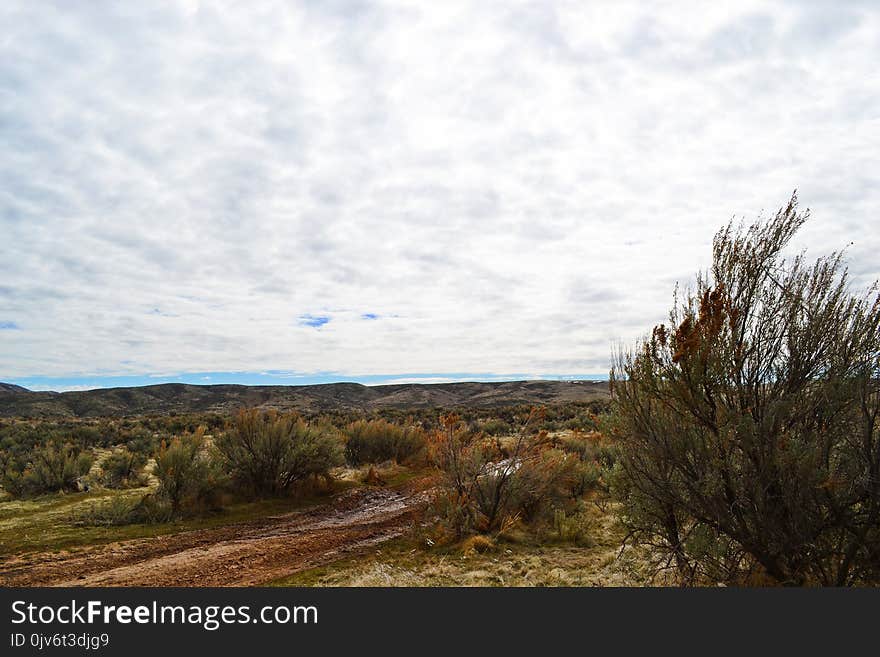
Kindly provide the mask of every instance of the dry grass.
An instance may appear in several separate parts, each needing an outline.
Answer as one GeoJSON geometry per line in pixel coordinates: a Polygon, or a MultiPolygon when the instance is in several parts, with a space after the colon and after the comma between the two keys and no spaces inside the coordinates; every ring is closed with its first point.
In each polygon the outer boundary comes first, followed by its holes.
{"type": "Polygon", "coordinates": [[[409,537],[384,544],[370,554],[338,561],[322,567],[301,572],[273,583],[277,586],[328,586],[351,587],[395,586],[414,587],[451,586],[512,586],[519,587],[542,586],[642,586],[650,583],[646,572],[644,556],[630,548],[620,551],[623,535],[612,514],[593,507],[591,511],[592,540],[590,547],[578,547],[570,544],[539,545],[532,542],[514,543],[482,537],[472,537],[455,546],[430,548],[423,541],[409,537]]]}

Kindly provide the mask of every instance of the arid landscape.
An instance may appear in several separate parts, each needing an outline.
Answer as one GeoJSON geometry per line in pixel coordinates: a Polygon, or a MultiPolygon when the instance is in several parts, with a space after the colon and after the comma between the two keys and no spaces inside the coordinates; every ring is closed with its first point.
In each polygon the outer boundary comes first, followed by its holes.
{"type": "MultiPolygon", "coordinates": [[[[53,2],[0,1],[0,444],[0,587],[811,587],[880,589],[880,22],[880,2],[664,2],[321,0],[53,2]]],[[[470,616],[485,636],[526,627],[523,606],[470,616]]],[[[552,634],[560,606],[534,636],[552,634]]],[[[437,633],[439,615],[425,613],[424,624],[437,633]]],[[[676,619],[661,631],[687,637],[676,619]]],[[[389,611],[388,631],[406,624],[389,611]]]]}
{"type": "Polygon", "coordinates": [[[608,405],[608,382],[534,382],[484,384],[384,386],[374,389],[349,384],[252,390],[242,386],[218,386],[202,390],[194,386],[159,386],[145,390],[109,390],[62,394],[33,393],[10,386],[3,390],[5,412],[14,411],[19,417],[0,422],[6,436],[17,431],[55,431],[62,426],[96,438],[89,470],[65,492],[0,503],[0,584],[11,586],[109,586],[150,585],[180,586],[327,585],[554,585],[628,583],[637,581],[634,569],[619,558],[621,531],[602,504],[587,505],[580,520],[591,528],[565,536],[546,526],[539,534],[510,526],[488,542],[434,540],[431,506],[438,493],[436,469],[416,458],[403,465],[393,461],[335,467],[330,486],[292,498],[260,502],[236,501],[221,509],[148,524],[129,523],[111,516],[120,509],[133,508],[140,498],[155,495],[160,484],[145,460],[140,487],[113,488],[102,485],[101,475],[112,452],[124,449],[127,440],[145,420],[136,414],[149,401],[166,412],[149,420],[157,427],[196,425],[206,420],[219,426],[220,412],[241,401],[261,400],[263,412],[296,408],[358,416],[384,411],[410,421],[440,417],[439,400],[467,415],[469,404],[476,423],[508,440],[504,433],[529,414],[529,403],[550,403],[552,420],[542,420],[559,437],[569,437],[608,405]],[[72,409],[116,409],[118,417],[74,417],[72,409]],[[28,411],[41,414],[39,418],[21,418],[28,411]],[[111,444],[114,428],[121,442],[111,444]]]}
{"type": "MultiPolygon", "coordinates": [[[[6,553],[7,544],[0,564],[0,586],[563,586],[615,586],[644,584],[644,577],[630,551],[621,559],[620,532],[611,515],[593,507],[588,545],[554,539],[541,546],[520,540],[500,541],[488,549],[466,543],[434,549],[425,542],[424,526],[431,489],[407,477],[406,483],[390,487],[357,486],[289,511],[278,508],[249,508],[255,519],[244,520],[237,514],[215,519],[206,528],[160,528],[170,533],[140,538],[124,538],[107,531],[88,542],[43,553],[38,539],[27,552],[6,553]]],[[[27,521],[6,509],[0,524],[2,534],[39,532],[43,523],[59,524],[81,507],[101,503],[100,497],[71,494],[62,506],[32,504],[27,521]]]]}

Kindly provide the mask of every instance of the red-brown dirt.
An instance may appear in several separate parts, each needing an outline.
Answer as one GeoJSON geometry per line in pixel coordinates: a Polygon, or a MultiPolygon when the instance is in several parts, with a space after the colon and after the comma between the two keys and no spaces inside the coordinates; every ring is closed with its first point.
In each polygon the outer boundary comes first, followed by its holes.
{"type": "Polygon", "coordinates": [[[221,527],[122,542],[57,553],[15,557],[0,563],[0,586],[248,586],[259,585],[304,569],[311,568],[402,534],[417,521],[427,499],[424,493],[406,493],[385,489],[361,489],[342,495],[330,504],[314,508],[221,527]]]}

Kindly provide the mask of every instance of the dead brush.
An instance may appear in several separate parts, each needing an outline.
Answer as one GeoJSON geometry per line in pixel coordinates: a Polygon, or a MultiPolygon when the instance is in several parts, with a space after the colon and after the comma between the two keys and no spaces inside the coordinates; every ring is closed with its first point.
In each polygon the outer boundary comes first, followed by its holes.
{"type": "Polygon", "coordinates": [[[517,516],[527,521],[540,517],[547,507],[566,496],[565,485],[573,461],[553,447],[547,432],[534,430],[544,416],[544,409],[533,409],[516,435],[503,441],[497,438],[488,439],[480,432],[472,430],[455,414],[441,416],[441,429],[429,440],[429,455],[441,476],[440,491],[435,500],[436,515],[458,539],[472,533],[488,534],[499,531],[509,517],[517,516]]]}
{"type": "Polygon", "coordinates": [[[482,554],[495,551],[496,547],[496,542],[491,537],[481,534],[477,534],[464,539],[460,545],[460,550],[463,554],[476,553],[482,554]]]}
{"type": "Polygon", "coordinates": [[[386,481],[377,472],[375,467],[371,466],[363,479],[363,483],[370,486],[375,486],[380,487],[386,485],[386,481]]]}

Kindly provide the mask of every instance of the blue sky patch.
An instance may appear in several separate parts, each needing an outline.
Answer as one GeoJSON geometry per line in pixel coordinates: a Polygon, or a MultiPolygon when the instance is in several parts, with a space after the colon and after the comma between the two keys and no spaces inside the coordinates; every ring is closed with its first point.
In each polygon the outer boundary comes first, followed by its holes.
{"type": "Polygon", "coordinates": [[[308,314],[299,316],[299,322],[301,325],[318,328],[330,322],[331,318],[329,316],[321,315],[317,316],[315,315],[308,314]]]}

